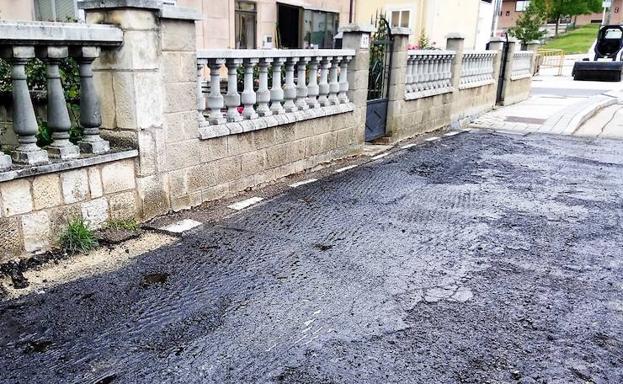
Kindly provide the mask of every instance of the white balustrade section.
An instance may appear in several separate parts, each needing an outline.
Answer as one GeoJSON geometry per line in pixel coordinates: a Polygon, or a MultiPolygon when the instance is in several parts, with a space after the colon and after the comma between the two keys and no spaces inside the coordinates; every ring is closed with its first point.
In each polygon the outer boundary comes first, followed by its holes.
{"type": "Polygon", "coordinates": [[[511,80],[518,80],[530,77],[532,76],[532,67],[534,52],[532,51],[523,51],[519,52],[515,52],[513,58],[513,64],[511,70],[511,80]]]}
{"type": "Polygon", "coordinates": [[[495,51],[465,51],[463,57],[461,75],[459,89],[465,89],[479,87],[495,83],[494,74],[494,63],[497,52],[495,51]]]}
{"type": "MultiPolygon", "coordinates": [[[[256,130],[294,122],[353,111],[354,107],[348,98],[349,85],[348,80],[348,65],[355,53],[353,50],[326,50],[322,49],[306,50],[231,50],[201,50],[197,52],[197,79],[198,113],[200,121],[200,132],[202,139],[206,139],[256,130]],[[221,86],[221,78],[227,76],[226,87],[221,86]]],[[[430,79],[430,87],[444,85],[445,74],[437,79],[430,79]]],[[[450,71],[449,64],[445,70],[450,71]]],[[[437,62],[443,64],[441,58],[437,62]]]]}
{"type": "Polygon", "coordinates": [[[411,100],[451,92],[452,90],[452,63],[456,54],[454,51],[434,50],[409,50],[407,62],[406,90],[405,99],[411,100]]]}

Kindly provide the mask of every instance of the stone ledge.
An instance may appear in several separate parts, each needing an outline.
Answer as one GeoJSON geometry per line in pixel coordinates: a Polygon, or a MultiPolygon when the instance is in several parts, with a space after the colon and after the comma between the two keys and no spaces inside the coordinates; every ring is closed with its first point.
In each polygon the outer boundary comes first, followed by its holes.
{"type": "Polygon", "coordinates": [[[52,160],[52,163],[35,166],[25,166],[13,165],[13,169],[8,171],[0,172],[0,182],[40,175],[70,170],[116,161],[126,159],[138,157],[138,150],[123,150],[121,151],[69,160],[52,160]]]}
{"type": "Polygon", "coordinates": [[[217,125],[211,125],[204,123],[199,127],[200,135],[200,139],[205,140],[259,130],[318,118],[331,116],[354,111],[354,103],[350,103],[336,105],[314,109],[287,113],[260,118],[252,120],[243,120],[239,122],[233,122],[217,125]]]}
{"type": "Polygon", "coordinates": [[[487,80],[484,80],[472,83],[464,84],[459,85],[459,90],[462,90],[474,88],[481,87],[493,84],[495,83],[495,80],[491,79],[487,80]]]}
{"type": "Polygon", "coordinates": [[[123,40],[123,34],[122,30],[114,26],[108,25],[89,25],[77,23],[37,22],[6,22],[2,21],[0,24],[0,45],[55,45],[74,46],[78,45],[85,46],[118,46],[122,44],[123,40]]]}
{"type": "Polygon", "coordinates": [[[217,59],[244,58],[279,58],[302,57],[351,57],[355,55],[355,51],[351,49],[206,49],[197,51],[197,60],[217,59]]]}
{"type": "Polygon", "coordinates": [[[528,78],[531,78],[532,76],[531,74],[527,73],[528,74],[515,75],[511,75],[510,79],[512,80],[510,81],[516,81],[528,78]]]}
{"type": "Polygon", "coordinates": [[[410,101],[408,100],[413,100],[434,96],[453,92],[456,90],[452,87],[446,87],[444,88],[436,89],[432,90],[428,90],[420,92],[414,92],[405,94],[405,100],[410,101]]]}

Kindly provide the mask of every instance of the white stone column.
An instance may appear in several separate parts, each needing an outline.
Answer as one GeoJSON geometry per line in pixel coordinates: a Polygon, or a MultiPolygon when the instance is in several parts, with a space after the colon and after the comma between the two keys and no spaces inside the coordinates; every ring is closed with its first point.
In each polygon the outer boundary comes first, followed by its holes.
{"type": "Polygon", "coordinates": [[[345,104],[349,102],[348,95],[349,88],[348,75],[348,66],[352,58],[353,57],[347,56],[342,59],[340,68],[339,81],[339,90],[338,99],[340,104],[345,104]]]}
{"type": "Polygon", "coordinates": [[[294,81],[294,77],[295,67],[300,58],[297,57],[291,57],[287,58],[285,66],[285,84],[283,88],[284,97],[285,101],[283,106],[286,112],[296,112],[298,109],[295,103],[297,92],[296,86],[294,81]]]}
{"type": "Polygon", "coordinates": [[[296,105],[298,110],[305,110],[309,109],[309,105],[307,103],[308,90],[306,82],[306,73],[307,65],[310,61],[310,57],[300,57],[297,68],[297,76],[296,99],[296,105]]]}
{"type": "Polygon", "coordinates": [[[312,57],[310,62],[309,69],[308,77],[307,96],[307,103],[310,108],[319,108],[320,104],[318,100],[319,93],[318,78],[318,69],[320,58],[318,57],[312,57]]]}
{"type": "Polygon", "coordinates": [[[257,100],[256,94],[253,87],[253,73],[255,65],[259,62],[259,59],[253,58],[248,58],[243,61],[244,69],[244,88],[243,92],[241,96],[241,101],[244,107],[243,114],[244,119],[250,120],[259,117],[254,108],[254,105],[257,100]]]}
{"type": "Polygon", "coordinates": [[[224,124],[226,120],[221,111],[224,106],[224,99],[221,93],[220,84],[220,70],[225,61],[224,59],[208,59],[208,66],[210,69],[210,92],[207,98],[207,104],[209,112],[208,121],[213,125],[224,124]]]}
{"type": "Polygon", "coordinates": [[[196,87],[197,87],[196,91],[197,95],[197,109],[198,115],[197,113],[198,120],[200,124],[206,124],[207,122],[204,113],[206,109],[206,99],[203,93],[204,74],[204,70],[207,65],[203,62],[197,62],[197,82],[196,87]]]}
{"type": "Polygon", "coordinates": [[[332,57],[323,57],[320,62],[320,66],[321,68],[320,73],[319,94],[318,101],[322,107],[330,106],[331,103],[328,97],[330,90],[330,86],[328,82],[329,69],[330,69],[332,57]]]}
{"type": "Polygon", "coordinates": [[[282,81],[281,83],[282,76],[281,69],[286,58],[275,58],[273,62],[273,72],[272,87],[270,91],[271,100],[271,104],[270,109],[272,113],[276,115],[285,113],[285,109],[282,105],[284,98],[284,91],[282,88],[282,81]]]}
{"type": "Polygon", "coordinates": [[[226,59],[226,66],[228,70],[228,91],[225,97],[225,104],[227,108],[227,122],[237,122],[243,120],[238,110],[241,99],[237,87],[238,87],[237,80],[237,70],[242,62],[242,59],[226,59]]]}
{"type": "Polygon", "coordinates": [[[333,58],[332,63],[330,70],[329,94],[328,98],[331,105],[339,105],[338,93],[340,88],[338,78],[338,71],[343,57],[337,56],[333,58]]]}
{"type": "Polygon", "coordinates": [[[257,100],[258,105],[257,110],[258,115],[262,117],[271,116],[272,112],[270,109],[269,105],[271,98],[271,93],[268,87],[268,71],[269,67],[272,62],[272,58],[261,58],[258,65],[259,71],[259,84],[258,89],[256,94],[257,100]]]}

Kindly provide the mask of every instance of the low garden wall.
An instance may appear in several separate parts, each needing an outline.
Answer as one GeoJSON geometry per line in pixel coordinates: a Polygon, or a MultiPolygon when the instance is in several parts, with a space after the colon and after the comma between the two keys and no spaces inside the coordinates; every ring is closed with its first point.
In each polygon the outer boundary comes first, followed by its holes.
{"type": "MultiPolygon", "coordinates": [[[[82,218],[90,228],[99,228],[111,221],[133,218],[140,221],[226,197],[336,159],[361,153],[363,148],[368,86],[370,29],[350,26],[343,31],[343,50],[196,50],[195,12],[144,0],[90,0],[79,3],[85,10],[87,24],[0,24],[1,57],[11,66],[11,104],[0,109],[5,132],[0,136],[4,154],[0,154],[0,259],[46,250],[57,242],[62,227],[71,218],[82,218]],[[59,70],[62,60],[74,60],[79,70],[79,115],[72,119],[59,70]],[[25,67],[36,56],[47,68],[46,106],[32,101],[25,67]],[[51,133],[49,144],[36,140],[43,120],[51,133]]],[[[393,142],[453,124],[494,107],[500,56],[497,51],[463,52],[463,38],[450,36],[447,50],[407,51],[408,32],[398,30],[392,60],[387,123],[388,140],[393,142]]],[[[523,64],[517,65],[504,92],[508,103],[526,97],[523,64]]]]}

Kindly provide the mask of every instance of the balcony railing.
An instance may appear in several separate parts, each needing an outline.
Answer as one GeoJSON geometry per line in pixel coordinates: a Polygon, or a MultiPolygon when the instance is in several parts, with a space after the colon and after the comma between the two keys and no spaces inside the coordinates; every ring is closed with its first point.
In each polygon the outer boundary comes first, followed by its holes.
{"type": "Polygon", "coordinates": [[[353,107],[349,100],[348,65],[354,55],[354,50],[202,50],[197,53],[198,71],[197,85],[198,107],[202,139],[241,133],[323,116],[352,111],[353,107]],[[225,93],[221,88],[221,74],[226,71],[227,85],[225,93]],[[209,79],[203,78],[207,67],[209,71],[209,79]]]}
{"type": "Polygon", "coordinates": [[[455,56],[455,51],[429,50],[408,50],[406,82],[406,93],[405,98],[409,100],[431,96],[452,91],[452,63],[455,56]]]}
{"type": "MultiPolygon", "coordinates": [[[[122,43],[123,35],[121,30],[112,26],[69,23],[50,23],[38,22],[28,23],[0,22],[0,57],[11,66],[12,100],[12,128],[17,137],[18,144],[10,150],[12,155],[0,154],[0,169],[5,170],[11,167],[13,163],[21,165],[35,165],[48,163],[50,157],[65,160],[78,158],[80,153],[103,154],[110,150],[108,143],[100,137],[99,131],[101,124],[100,107],[93,80],[92,63],[99,56],[101,48],[118,46],[122,43]],[[47,124],[52,133],[53,143],[45,148],[38,147],[36,136],[38,132],[38,126],[27,82],[26,63],[35,58],[41,59],[47,67],[47,124]],[[71,124],[60,75],[59,64],[68,57],[74,59],[79,66],[80,86],[80,124],[85,134],[77,146],[69,141],[71,124]]],[[[6,147],[7,143],[1,143],[6,147]]]]}

